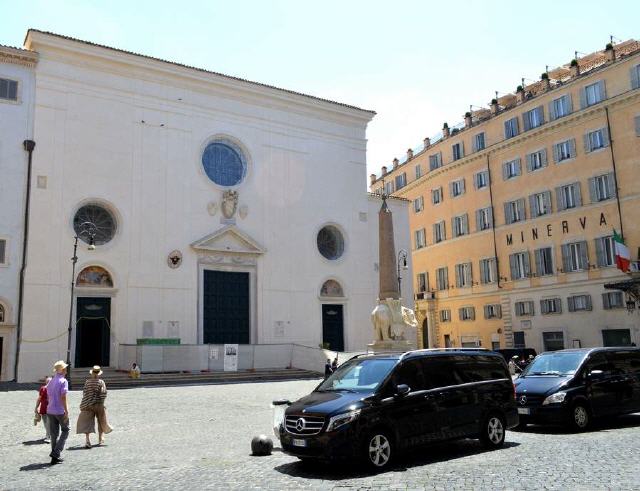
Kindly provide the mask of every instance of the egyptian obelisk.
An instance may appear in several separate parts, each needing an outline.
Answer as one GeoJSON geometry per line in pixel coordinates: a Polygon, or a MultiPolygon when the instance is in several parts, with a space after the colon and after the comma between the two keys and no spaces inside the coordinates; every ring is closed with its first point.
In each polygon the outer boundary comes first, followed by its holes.
{"type": "Polygon", "coordinates": [[[386,200],[386,196],[383,196],[382,205],[378,213],[379,223],[379,291],[378,300],[382,301],[389,298],[394,299],[400,299],[400,294],[398,284],[396,266],[396,257],[394,241],[393,224],[393,218],[392,213],[388,207],[386,200]]]}

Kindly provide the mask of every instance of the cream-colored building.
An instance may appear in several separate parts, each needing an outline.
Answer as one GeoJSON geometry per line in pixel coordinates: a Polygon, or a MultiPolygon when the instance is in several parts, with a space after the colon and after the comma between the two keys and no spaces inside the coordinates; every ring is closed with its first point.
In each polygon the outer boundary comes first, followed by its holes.
{"type": "Polygon", "coordinates": [[[421,323],[423,345],[436,346],[532,347],[539,351],[562,348],[640,343],[639,314],[627,312],[625,294],[604,289],[604,284],[628,277],[615,267],[612,238],[614,229],[622,233],[635,261],[640,243],[640,225],[637,218],[640,200],[640,43],[631,40],[591,54],[542,75],[539,81],[492,101],[488,109],[465,114],[465,123],[443,131],[384,170],[380,176],[371,175],[371,190],[386,192],[412,200],[410,222],[417,312],[421,323]]]}

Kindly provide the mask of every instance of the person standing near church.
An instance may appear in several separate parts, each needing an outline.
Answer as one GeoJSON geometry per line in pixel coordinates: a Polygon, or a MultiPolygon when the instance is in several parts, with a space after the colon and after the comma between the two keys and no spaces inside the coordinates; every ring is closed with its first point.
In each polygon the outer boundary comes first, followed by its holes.
{"type": "Polygon", "coordinates": [[[64,448],[69,432],[69,415],[67,402],[68,382],[65,377],[68,364],[61,360],[54,364],[54,376],[47,385],[47,394],[48,398],[47,411],[49,427],[49,432],[51,440],[51,465],[62,463],[61,453],[64,448]]]}
{"type": "Polygon", "coordinates": [[[52,378],[48,375],[45,379],[43,386],[40,387],[36,404],[35,409],[36,417],[40,417],[45,430],[45,437],[43,440],[44,443],[50,443],[50,438],[48,418],[47,411],[47,385],[52,378]]]}

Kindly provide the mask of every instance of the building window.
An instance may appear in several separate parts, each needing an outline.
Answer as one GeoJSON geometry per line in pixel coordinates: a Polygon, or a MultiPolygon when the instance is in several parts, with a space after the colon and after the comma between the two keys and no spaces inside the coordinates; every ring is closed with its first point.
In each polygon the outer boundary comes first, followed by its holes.
{"type": "Polygon", "coordinates": [[[575,139],[571,139],[555,144],[554,147],[554,159],[556,163],[562,162],[570,159],[576,157],[575,146],[575,139]]]}
{"type": "Polygon", "coordinates": [[[414,212],[417,213],[421,212],[424,208],[424,201],[423,196],[421,196],[413,200],[413,202],[414,212]]]}
{"type": "Polygon", "coordinates": [[[507,180],[521,175],[521,167],[520,158],[519,158],[503,163],[503,180],[507,180]]]}
{"type": "Polygon", "coordinates": [[[518,117],[513,118],[508,120],[504,122],[505,139],[513,138],[519,134],[518,117]]]}
{"type": "Polygon", "coordinates": [[[440,151],[439,153],[432,155],[429,156],[429,167],[431,171],[432,171],[442,166],[442,155],[440,151]]]}
{"type": "Polygon", "coordinates": [[[582,103],[582,107],[588,107],[596,104],[600,102],[606,98],[604,81],[598,81],[598,82],[588,85],[581,91],[582,103]]]}
{"type": "Polygon", "coordinates": [[[640,88],[640,65],[635,65],[637,66],[632,67],[630,71],[631,85],[631,89],[636,89],[640,88]]]}
{"type": "Polygon", "coordinates": [[[560,350],[564,349],[564,337],[563,332],[543,332],[543,341],[544,351],[551,351],[560,350]]]}
{"type": "Polygon", "coordinates": [[[611,309],[622,308],[624,307],[623,297],[623,293],[619,291],[615,291],[611,292],[606,292],[602,294],[603,304],[603,308],[607,310],[611,309]]]}
{"type": "Polygon", "coordinates": [[[534,301],[519,301],[514,303],[515,312],[516,316],[533,316],[535,312],[534,311],[534,301]]]}
{"type": "Polygon", "coordinates": [[[459,142],[452,145],[452,151],[453,161],[455,161],[460,159],[465,156],[464,155],[464,149],[463,142],[459,142]]]}
{"type": "Polygon", "coordinates": [[[420,249],[426,247],[426,237],[425,230],[423,227],[422,229],[416,230],[415,233],[415,247],[416,249],[420,249]]]}
{"type": "Polygon", "coordinates": [[[471,306],[466,306],[468,307],[463,307],[459,309],[459,319],[462,321],[468,321],[475,320],[475,307],[471,306]]]}
{"type": "Polygon", "coordinates": [[[556,188],[556,204],[558,211],[562,211],[566,209],[570,209],[582,206],[580,184],[578,182],[556,188]]]}
{"type": "Polygon", "coordinates": [[[640,137],[640,116],[636,116],[634,119],[635,129],[635,133],[637,137],[640,137]]]}
{"type": "Polygon", "coordinates": [[[452,218],[452,222],[453,238],[469,234],[468,223],[468,214],[463,214],[465,215],[456,216],[452,218]]]}
{"type": "Polygon", "coordinates": [[[384,187],[384,191],[386,195],[391,195],[394,191],[394,185],[393,181],[389,181],[385,183],[384,187]]]}
{"type": "Polygon", "coordinates": [[[424,273],[418,273],[417,276],[417,286],[418,292],[424,292],[428,290],[428,284],[427,273],[422,272],[424,273]]]}
{"type": "Polygon", "coordinates": [[[530,276],[530,263],[528,250],[524,252],[514,253],[509,256],[510,264],[511,280],[519,280],[524,279],[530,276]]]}
{"type": "Polygon", "coordinates": [[[455,265],[456,283],[456,288],[464,288],[472,286],[472,263],[463,263],[455,265]]]}
{"type": "Polygon", "coordinates": [[[440,321],[443,322],[447,322],[451,321],[451,313],[450,309],[444,309],[440,310],[440,321]]]}
{"type": "Polygon", "coordinates": [[[613,172],[591,178],[589,179],[590,195],[591,201],[592,203],[604,201],[615,197],[615,185],[613,172]]]}
{"type": "Polygon", "coordinates": [[[562,311],[562,303],[560,298],[552,298],[550,299],[543,299],[540,301],[541,307],[541,312],[543,315],[554,314],[560,314],[562,311]]]}
{"type": "Polygon", "coordinates": [[[584,135],[584,144],[585,152],[588,153],[605,147],[609,145],[608,132],[605,127],[597,130],[589,132],[584,135]]]}
{"type": "Polygon", "coordinates": [[[573,272],[587,270],[588,268],[588,260],[587,241],[581,241],[562,245],[563,266],[564,272],[573,272]]]}
{"type": "Polygon", "coordinates": [[[6,79],[0,78],[0,99],[14,101],[18,101],[18,82],[13,80],[6,79]]]}
{"type": "Polygon", "coordinates": [[[524,198],[522,198],[517,200],[504,203],[505,219],[505,223],[509,224],[525,220],[526,219],[525,212],[525,202],[524,198]]]}
{"type": "Polygon", "coordinates": [[[0,239],[0,265],[4,265],[8,264],[7,251],[7,240],[5,239],[0,239]]]}
{"type": "Polygon", "coordinates": [[[488,187],[489,183],[489,176],[488,171],[481,171],[477,173],[476,173],[474,177],[474,182],[476,189],[482,189],[488,187]]]}
{"type": "Polygon", "coordinates": [[[330,225],[326,225],[317,233],[317,247],[322,256],[330,260],[337,260],[343,255],[345,243],[343,234],[336,226],[330,225]]]}
{"type": "Polygon", "coordinates": [[[237,145],[230,141],[223,139],[219,139],[208,144],[205,149],[202,155],[202,164],[206,174],[212,182],[220,186],[227,187],[232,187],[238,185],[244,180],[247,170],[247,163],[243,153],[237,145]]]}
{"type": "Polygon", "coordinates": [[[419,164],[415,166],[415,179],[419,179],[422,176],[421,165],[419,164]]]}
{"type": "Polygon", "coordinates": [[[480,272],[480,280],[481,284],[486,284],[495,283],[497,278],[497,264],[495,256],[494,258],[488,258],[479,260],[480,272]]]}
{"type": "Polygon", "coordinates": [[[399,190],[405,186],[406,186],[406,173],[398,174],[395,178],[395,182],[396,190],[399,190]]]}
{"type": "Polygon", "coordinates": [[[551,247],[543,247],[545,248],[536,249],[534,253],[536,265],[536,272],[537,276],[548,276],[554,274],[554,265],[552,249],[551,247]]]}
{"type": "Polygon", "coordinates": [[[526,155],[527,165],[528,172],[532,172],[543,168],[547,166],[547,155],[546,148],[526,155]]]}
{"type": "Polygon", "coordinates": [[[524,348],[526,347],[525,338],[525,333],[522,331],[514,331],[513,334],[513,340],[514,348],[524,348]]]}
{"type": "Polygon", "coordinates": [[[473,151],[476,152],[482,150],[486,147],[485,136],[485,134],[486,133],[482,132],[475,135],[474,134],[473,143],[473,151]]]}
{"type": "Polygon", "coordinates": [[[107,243],[112,240],[115,235],[117,227],[115,218],[111,212],[106,208],[99,204],[92,203],[83,206],[78,209],[74,216],[73,223],[74,230],[77,236],[87,244],[90,240],[90,233],[94,233],[93,240],[95,245],[102,245],[107,243]]]}
{"type": "Polygon", "coordinates": [[[436,270],[436,286],[438,291],[446,290],[449,288],[448,279],[448,267],[441,267],[436,270]]]}
{"type": "Polygon", "coordinates": [[[442,202],[443,195],[442,188],[443,187],[438,187],[440,188],[433,189],[431,190],[432,204],[436,205],[442,202]]]}
{"type": "Polygon", "coordinates": [[[434,243],[438,243],[444,241],[446,238],[445,222],[444,220],[434,224],[433,226],[434,232],[433,230],[434,238],[434,243]]]}
{"type": "Polygon", "coordinates": [[[464,178],[457,180],[450,183],[450,193],[451,197],[456,197],[461,195],[464,194],[465,190],[465,183],[464,178]]]}
{"type": "Polygon", "coordinates": [[[524,130],[527,131],[535,128],[541,126],[544,122],[544,112],[542,106],[539,106],[524,113],[523,114],[524,130]]]}
{"type": "Polygon", "coordinates": [[[595,239],[595,244],[597,260],[597,265],[600,267],[607,267],[616,265],[615,254],[615,247],[614,243],[613,236],[608,236],[595,239]]]}
{"type": "Polygon", "coordinates": [[[568,93],[552,101],[549,106],[551,119],[554,120],[569,115],[572,111],[572,104],[571,97],[568,93]]]}
{"type": "Polygon", "coordinates": [[[501,317],[501,306],[498,304],[489,304],[484,306],[484,318],[487,319],[500,319],[501,317]]]}
{"type": "Polygon", "coordinates": [[[487,230],[493,227],[493,223],[492,208],[487,206],[486,208],[480,209],[476,211],[476,230],[479,231],[487,230]]]}
{"type": "Polygon", "coordinates": [[[535,218],[539,216],[547,215],[552,212],[551,201],[551,191],[544,191],[546,192],[537,193],[529,196],[531,218],[535,218]]]}
{"type": "Polygon", "coordinates": [[[592,311],[592,305],[591,296],[587,294],[577,295],[567,297],[568,303],[568,308],[569,312],[586,311],[592,311]]]}

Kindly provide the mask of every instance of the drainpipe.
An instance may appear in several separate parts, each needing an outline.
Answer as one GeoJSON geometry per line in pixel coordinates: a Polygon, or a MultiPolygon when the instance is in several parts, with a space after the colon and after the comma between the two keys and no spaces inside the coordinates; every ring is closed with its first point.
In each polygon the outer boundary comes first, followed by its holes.
{"type": "Polygon", "coordinates": [[[619,216],[620,226],[620,234],[622,239],[624,240],[623,222],[621,212],[621,208],[618,183],[618,178],[617,174],[615,158],[614,153],[614,141],[612,135],[610,123],[609,112],[608,107],[605,107],[605,111],[607,122],[607,129],[609,138],[609,142],[612,164],[616,194],[617,207],[619,216]]]}
{"type": "Polygon", "coordinates": [[[13,381],[17,383],[17,377],[19,362],[20,349],[22,337],[22,317],[25,273],[27,260],[27,249],[30,211],[30,196],[31,184],[32,162],[32,155],[36,145],[35,141],[31,140],[23,140],[23,149],[28,152],[28,162],[27,173],[26,192],[24,214],[24,221],[21,268],[20,270],[16,329],[16,344],[14,374],[13,381]]]}
{"type": "Polygon", "coordinates": [[[492,215],[492,227],[493,241],[494,255],[496,262],[497,287],[502,288],[500,281],[500,275],[499,260],[497,252],[496,231],[495,222],[496,218],[493,199],[492,188],[492,180],[490,166],[490,157],[488,152],[487,155],[487,169],[489,184],[490,203],[491,207],[492,215]]]}

